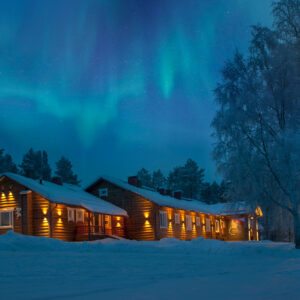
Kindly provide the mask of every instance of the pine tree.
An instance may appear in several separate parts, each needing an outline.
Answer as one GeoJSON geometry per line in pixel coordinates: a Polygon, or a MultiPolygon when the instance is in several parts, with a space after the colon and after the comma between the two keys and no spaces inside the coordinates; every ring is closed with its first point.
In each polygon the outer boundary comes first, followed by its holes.
{"type": "Polygon", "coordinates": [[[79,185],[80,181],[79,182],[78,178],[76,174],[75,175],[72,169],[72,165],[71,161],[66,158],[62,156],[60,160],[57,162],[56,163],[56,169],[55,173],[60,179],[61,177],[62,182],[77,185],[79,185]]]}
{"type": "Polygon", "coordinates": [[[48,162],[48,155],[46,151],[42,151],[41,154],[41,159],[42,163],[41,168],[41,174],[42,179],[47,180],[47,181],[51,180],[51,168],[48,162]]]}
{"type": "Polygon", "coordinates": [[[182,170],[182,190],[185,195],[190,198],[199,198],[199,197],[204,176],[204,169],[199,169],[199,168],[196,162],[191,159],[188,159],[185,165],[182,170]]]}
{"type": "Polygon", "coordinates": [[[12,158],[11,155],[7,154],[4,155],[4,149],[0,149],[0,173],[7,172],[17,173],[18,171],[16,164],[14,163],[12,158]]]}
{"type": "Polygon", "coordinates": [[[39,178],[37,170],[36,157],[36,155],[33,149],[31,147],[30,150],[23,156],[23,160],[20,166],[22,175],[30,178],[37,179],[39,178]]]}
{"type": "Polygon", "coordinates": [[[144,168],[143,168],[139,171],[138,171],[137,175],[138,179],[140,182],[142,186],[151,187],[152,187],[152,183],[151,176],[149,172],[149,171],[144,168]]]}
{"type": "Polygon", "coordinates": [[[199,169],[197,163],[191,159],[188,159],[185,165],[180,167],[176,167],[169,173],[168,182],[168,186],[172,191],[178,190],[182,190],[183,196],[189,198],[200,199],[200,195],[203,182],[204,173],[204,169],[199,169]]]}
{"type": "Polygon", "coordinates": [[[166,182],[166,180],[163,174],[159,168],[158,170],[153,172],[152,177],[152,186],[153,188],[158,189],[165,186],[166,182]]]}
{"type": "Polygon", "coordinates": [[[50,180],[51,178],[51,170],[50,166],[48,162],[48,156],[46,152],[44,151],[39,151],[35,152],[32,148],[24,155],[22,163],[20,166],[22,175],[33,179],[37,179],[50,180]]]}

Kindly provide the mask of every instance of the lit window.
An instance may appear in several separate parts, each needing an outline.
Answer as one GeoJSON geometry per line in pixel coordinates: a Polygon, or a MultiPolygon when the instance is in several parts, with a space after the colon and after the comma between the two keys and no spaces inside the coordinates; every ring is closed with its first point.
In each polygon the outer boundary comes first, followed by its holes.
{"type": "Polygon", "coordinates": [[[108,189],[106,188],[102,188],[100,189],[99,190],[99,196],[100,198],[105,197],[109,196],[108,195],[108,189]]]}
{"type": "Polygon", "coordinates": [[[220,225],[219,220],[216,220],[215,223],[215,232],[218,233],[220,232],[220,225]]]}
{"type": "Polygon", "coordinates": [[[68,221],[75,221],[75,209],[73,208],[68,208],[68,221]]]}
{"type": "Polygon", "coordinates": [[[201,226],[200,217],[196,217],[196,226],[200,227],[201,226]]]}
{"type": "Polygon", "coordinates": [[[176,213],[175,214],[175,224],[180,224],[180,214],[176,213]]]}
{"type": "Polygon", "coordinates": [[[210,219],[207,218],[206,221],[206,232],[210,232],[211,230],[211,224],[210,219]]]}
{"type": "Polygon", "coordinates": [[[160,221],[160,228],[167,228],[167,213],[163,211],[160,211],[159,213],[160,219],[159,217],[160,221]]]}
{"type": "Polygon", "coordinates": [[[0,228],[13,228],[13,210],[1,210],[0,213],[0,228]]]}
{"type": "Polygon", "coordinates": [[[84,210],[82,209],[76,209],[76,221],[79,222],[83,222],[84,224],[84,210]]]}
{"type": "Polygon", "coordinates": [[[192,230],[192,216],[188,215],[186,215],[186,229],[188,230],[192,230]]]}

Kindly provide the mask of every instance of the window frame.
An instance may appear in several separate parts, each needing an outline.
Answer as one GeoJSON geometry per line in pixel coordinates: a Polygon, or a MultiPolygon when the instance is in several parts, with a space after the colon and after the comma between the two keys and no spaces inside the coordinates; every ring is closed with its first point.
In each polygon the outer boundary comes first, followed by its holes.
{"type": "Polygon", "coordinates": [[[98,191],[100,199],[102,197],[107,197],[108,195],[108,188],[99,188],[98,191]]]}
{"type": "Polygon", "coordinates": [[[197,227],[201,227],[201,221],[200,217],[196,217],[196,225],[197,227]]]}
{"type": "Polygon", "coordinates": [[[180,214],[179,213],[176,213],[174,214],[175,224],[180,224],[180,214]]]}
{"type": "Polygon", "coordinates": [[[69,207],[67,208],[68,214],[68,221],[70,222],[72,222],[70,221],[75,222],[75,213],[76,209],[74,208],[69,207]],[[72,212],[72,216],[70,218],[70,212],[72,212]]]}
{"type": "Polygon", "coordinates": [[[168,226],[167,212],[165,211],[160,210],[159,213],[159,218],[160,228],[167,228],[168,226]]]}
{"type": "Polygon", "coordinates": [[[0,229],[5,229],[12,228],[13,230],[14,226],[14,209],[1,209],[0,211],[0,229]],[[6,226],[2,226],[1,223],[2,225],[2,213],[10,213],[10,222],[11,224],[6,226]]]}
{"type": "Polygon", "coordinates": [[[84,217],[85,219],[84,215],[85,211],[84,209],[76,209],[76,223],[82,222],[83,224],[84,222],[84,217]],[[82,218],[79,218],[79,212],[83,213],[82,214],[82,218]]]}
{"type": "Polygon", "coordinates": [[[188,231],[192,231],[193,224],[192,220],[192,216],[188,215],[187,214],[185,218],[186,222],[186,230],[188,231]]]}

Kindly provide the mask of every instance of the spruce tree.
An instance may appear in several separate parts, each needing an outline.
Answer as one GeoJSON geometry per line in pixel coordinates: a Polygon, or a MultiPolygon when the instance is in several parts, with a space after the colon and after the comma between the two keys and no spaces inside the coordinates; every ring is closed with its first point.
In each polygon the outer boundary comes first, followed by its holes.
{"type": "Polygon", "coordinates": [[[76,173],[75,175],[72,169],[72,163],[67,158],[63,157],[61,157],[61,159],[57,162],[56,163],[56,169],[55,173],[60,179],[61,177],[62,182],[77,185],[79,185],[80,181],[78,179],[76,173]]]}
{"type": "Polygon", "coordinates": [[[200,194],[203,182],[204,173],[204,169],[199,169],[197,163],[191,159],[188,159],[184,166],[179,167],[175,167],[170,173],[168,179],[168,186],[172,191],[178,190],[182,191],[184,197],[189,198],[200,199],[200,194]]]}
{"type": "Polygon", "coordinates": [[[152,187],[152,183],[151,176],[149,172],[149,171],[144,168],[142,168],[139,172],[138,170],[137,176],[139,180],[140,181],[142,186],[151,187],[152,187]]]}
{"type": "Polygon", "coordinates": [[[35,152],[32,148],[24,155],[22,163],[20,166],[22,175],[33,179],[39,179],[48,180],[48,182],[51,178],[51,170],[50,166],[48,162],[48,156],[46,152],[44,151],[37,151],[35,152]]]}
{"type": "Polygon", "coordinates": [[[152,177],[152,186],[153,188],[158,189],[165,186],[166,182],[166,180],[163,174],[159,168],[158,170],[153,172],[152,177]]]}
{"type": "Polygon", "coordinates": [[[18,170],[16,164],[14,163],[11,155],[7,154],[4,155],[4,149],[0,149],[0,173],[7,172],[18,173],[18,170]]]}

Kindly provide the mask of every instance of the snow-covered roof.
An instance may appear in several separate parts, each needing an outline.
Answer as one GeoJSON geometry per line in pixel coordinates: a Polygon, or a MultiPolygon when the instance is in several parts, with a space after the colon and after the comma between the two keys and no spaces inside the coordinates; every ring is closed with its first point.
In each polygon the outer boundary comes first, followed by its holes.
{"type": "Polygon", "coordinates": [[[163,195],[156,191],[146,188],[137,187],[129,184],[125,181],[108,176],[103,176],[99,179],[105,180],[126,190],[128,190],[145,198],[159,205],[173,208],[187,210],[197,212],[205,213],[213,215],[232,215],[245,214],[250,213],[250,209],[247,204],[243,202],[233,203],[229,203],[207,204],[198,200],[190,199],[177,199],[173,197],[167,195],[163,195]]]}
{"type": "Polygon", "coordinates": [[[50,201],[56,203],[73,205],[82,207],[90,211],[99,213],[122,216],[127,216],[127,212],[124,210],[112,204],[86,192],[81,188],[77,186],[70,184],[66,184],[60,185],[50,182],[43,180],[41,185],[38,180],[34,180],[23,176],[11,173],[4,173],[0,175],[0,180],[5,176],[8,178],[17,182],[26,188],[35,192],[41,195],[50,201]]]}

